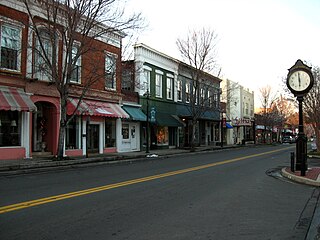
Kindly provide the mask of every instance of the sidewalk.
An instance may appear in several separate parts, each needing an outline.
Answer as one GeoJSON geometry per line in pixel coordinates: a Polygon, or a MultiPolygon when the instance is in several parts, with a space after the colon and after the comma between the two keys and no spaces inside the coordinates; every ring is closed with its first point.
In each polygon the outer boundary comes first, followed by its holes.
{"type": "Polygon", "coordinates": [[[189,154],[207,151],[211,151],[224,149],[241,147],[241,145],[227,145],[222,148],[219,146],[214,146],[196,147],[195,152],[191,152],[190,149],[175,149],[177,148],[170,149],[150,150],[149,154],[144,151],[135,152],[117,153],[112,153],[101,155],[91,155],[87,158],[84,156],[80,157],[76,157],[64,160],[58,161],[53,159],[49,157],[39,157],[32,159],[8,160],[0,160],[0,176],[4,176],[11,175],[45,171],[68,168],[90,164],[116,164],[129,162],[136,161],[142,161],[151,158],[164,158],[173,155],[189,154]]]}

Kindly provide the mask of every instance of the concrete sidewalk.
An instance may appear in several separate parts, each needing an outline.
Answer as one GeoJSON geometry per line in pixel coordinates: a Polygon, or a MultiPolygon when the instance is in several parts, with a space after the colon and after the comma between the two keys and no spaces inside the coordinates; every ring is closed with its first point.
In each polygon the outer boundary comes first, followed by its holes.
{"type": "Polygon", "coordinates": [[[0,160],[0,176],[3,176],[19,174],[48,171],[59,169],[69,168],[91,164],[118,164],[136,161],[141,161],[146,160],[152,158],[162,158],[169,157],[170,155],[193,154],[201,152],[219,150],[242,147],[244,147],[240,145],[227,145],[222,147],[214,146],[196,147],[195,152],[191,152],[190,149],[178,149],[174,148],[172,149],[150,150],[150,154],[143,151],[136,152],[116,153],[112,153],[101,155],[92,155],[91,153],[87,159],[85,156],[80,157],[76,157],[64,160],[59,161],[55,160],[51,157],[39,157],[32,159],[8,160],[0,160]]]}

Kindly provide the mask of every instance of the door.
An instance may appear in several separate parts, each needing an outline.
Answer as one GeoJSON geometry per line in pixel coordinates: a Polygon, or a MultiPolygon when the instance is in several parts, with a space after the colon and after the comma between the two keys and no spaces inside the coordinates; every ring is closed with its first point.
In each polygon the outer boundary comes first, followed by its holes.
{"type": "Polygon", "coordinates": [[[137,148],[137,137],[136,128],[136,124],[132,124],[134,125],[131,125],[131,150],[136,150],[137,148]]]}
{"type": "Polygon", "coordinates": [[[99,125],[97,124],[89,124],[88,133],[88,152],[91,153],[98,153],[99,151],[99,125]]]}

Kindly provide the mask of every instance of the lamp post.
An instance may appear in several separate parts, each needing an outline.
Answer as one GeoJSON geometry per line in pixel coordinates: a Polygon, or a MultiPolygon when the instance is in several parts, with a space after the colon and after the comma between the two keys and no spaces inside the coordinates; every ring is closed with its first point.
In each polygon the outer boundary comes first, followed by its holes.
{"type": "Polygon", "coordinates": [[[147,113],[146,130],[146,153],[149,153],[149,90],[147,90],[147,91],[144,95],[146,96],[147,104],[147,111],[146,109],[147,113]]]}

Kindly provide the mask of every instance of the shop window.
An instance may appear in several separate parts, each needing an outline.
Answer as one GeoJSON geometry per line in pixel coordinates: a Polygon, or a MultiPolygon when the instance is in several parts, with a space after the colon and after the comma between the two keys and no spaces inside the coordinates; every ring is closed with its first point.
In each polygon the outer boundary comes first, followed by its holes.
{"type": "Polygon", "coordinates": [[[79,121],[79,117],[75,116],[69,123],[66,128],[66,149],[80,149],[80,136],[81,130],[79,121]]]}
{"type": "Polygon", "coordinates": [[[115,120],[111,120],[107,119],[105,123],[105,147],[116,147],[116,124],[115,120]]]}
{"type": "Polygon", "coordinates": [[[21,38],[21,29],[19,28],[7,25],[2,25],[0,34],[1,36],[1,56],[0,54],[1,62],[1,68],[4,68],[12,70],[19,70],[20,66],[20,56],[21,48],[20,50],[21,38]]]}
{"type": "Polygon", "coordinates": [[[129,138],[129,124],[122,124],[122,137],[124,140],[128,140],[129,138]]]}
{"type": "Polygon", "coordinates": [[[160,145],[168,145],[169,143],[168,138],[169,140],[168,127],[158,127],[157,130],[157,144],[160,145]]]}
{"type": "Polygon", "coordinates": [[[0,147],[15,146],[20,146],[21,144],[21,127],[20,116],[20,112],[16,111],[0,111],[0,147]]]}

